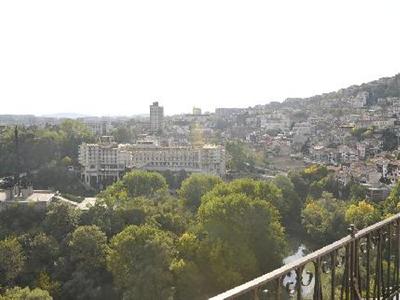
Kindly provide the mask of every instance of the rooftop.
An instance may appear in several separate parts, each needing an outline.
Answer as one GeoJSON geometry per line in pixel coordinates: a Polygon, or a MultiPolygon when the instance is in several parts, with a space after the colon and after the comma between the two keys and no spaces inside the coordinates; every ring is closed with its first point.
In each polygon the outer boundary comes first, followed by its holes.
{"type": "MultiPolygon", "coordinates": [[[[31,195],[26,198],[19,197],[12,200],[6,202],[19,202],[23,203],[32,202],[32,203],[39,202],[50,202],[54,196],[55,194],[54,192],[47,190],[35,190],[31,195]]],[[[6,195],[5,191],[0,191],[0,202],[5,202],[6,200],[6,195]]]]}

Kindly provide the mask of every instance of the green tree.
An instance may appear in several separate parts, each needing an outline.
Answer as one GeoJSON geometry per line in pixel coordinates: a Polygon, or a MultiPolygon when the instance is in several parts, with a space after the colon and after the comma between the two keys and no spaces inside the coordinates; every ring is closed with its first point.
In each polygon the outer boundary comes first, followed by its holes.
{"type": "Polygon", "coordinates": [[[101,231],[99,227],[93,225],[91,226],[80,226],[75,229],[68,244],[71,252],[71,261],[76,265],[76,269],[85,271],[88,275],[101,269],[105,268],[106,254],[108,250],[106,235],[101,231]]]}
{"type": "Polygon", "coordinates": [[[37,233],[31,240],[29,246],[29,253],[26,267],[27,271],[33,273],[37,273],[45,271],[48,272],[52,271],[54,267],[54,263],[59,255],[59,246],[56,240],[51,236],[47,235],[44,233],[37,233]]]}
{"type": "Polygon", "coordinates": [[[399,209],[400,195],[400,182],[398,182],[392,189],[388,197],[384,200],[383,205],[383,212],[385,216],[388,216],[396,213],[400,211],[399,209]]]}
{"type": "Polygon", "coordinates": [[[33,209],[31,205],[20,205],[16,202],[15,204],[9,205],[4,209],[0,211],[0,239],[4,238],[10,235],[19,235],[25,233],[34,233],[38,231],[43,220],[45,216],[45,212],[41,210],[37,210],[33,209]]]}
{"type": "Polygon", "coordinates": [[[183,181],[180,190],[178,190],[178,194],[183,200],[186,207],[193,211],[196,211],[200,205],[202,196],[213,189],[215,185],[221,183],[222,181],[219,177],[211,175],[197,174],[192,174],[191,176],[183,181]]]}
{"type": "Polygon", "coordinates": [[[321,180],[319,181],[315,181],[310,184],[309,192],[309,196],[315,199],[316,199],[320,198],[324,190],[323,182],[321,180]]]}
{"type": "Polygon", "coordinates": [[[64,283],[62,287],[62,298],[73,299],[110,299],[107,297],[115,298],[111,290],[111,275],[106,269],[106,257],[108,248],[106,235],[94,224],[89,226],[80,226],[75,229],[68,243],[70,257],[69,261],[72,266],[71,270],[72,274],[64,283]]]}
{"type": "Polygon", "coordinates": [[[50,189],[59,191],[62,193],[66,193],[75,195],[90,196],[94,195],[94,190],[82,183],[79,177],[74,173],[69,171],[64,165],[65,161],[58,163],[53,161],[40,168],[32,177],[32,182],[35,188],[42,189],[50,189]]]}
{"type": "Polygon", "coordinates": [[[67,235],[67,234],[71,232],[78,226],[79,218],[79,211],[67,204],[62,202],[53,202],[49,207],[43,224],[45,231],[51,235],[59,241],[63,240],[67,235]]]}
{"type": "Polygon", "coordinates": [[[352,182],[351,184],[350,182],[350,199],[357,201],[359,201],[366,198],[367,192],[367,188],[357,183],[352,182]]]}
{"type": "Polygon", "coordinates": [[[61,164],[65,167],[71,166],[73,163],[72,159],[70,157],[66,156],[61,160],[61,164]]]}
{"type": "Polygon", "coordinates": [[[56,299],[59,294],[60,294],[60,282],[52,280],[48,273],[44,272],[40,272],[34,282],[35,287],[45,291],[49,292],[50,295],[55,296],[56,299]]]}
{"type": "Polygon", "coordinates": [[[176,288],[174,297],[177,299],[191,299],[196,300],[204,299],[204,296],[209,292],[210,286],[207,282],[207,271],[202,270],[201,265],[205,266],[207,263],[203,264],[203,263],[200,251],[200,241],[195,234],[186,232],[178,240],[176,244],[176,249],[179,254],[179,257],[175,258],[171,264],[170,268],[174,276],[174,284],[176,288]]]}
{"type": "Polygon", "coordinates": [[[116,295],[111,285],[112,279],[108,277],[106,281],[100,282],[96,281],[93,277],[84,272],[76,271],[71,273],[71,278],[64,283],[62,287],[60,299],[93,300],[98,300],[119,299],[118,295],[116,295]]]}
{"type": "Polygon", "coordinates": [[[399,143],[398,142],[398,138],[394,131],[391,129],[386,129],[383,131],[382,138],[383,140],[382,147],[384,151],[392,151],[397,149],[399,143]]]}
{"type": "Polygon", "coordinates": [[[280,265],[286,248],[283,228],[279,221],[279,215],[275,208],[268,202],[258,199],[253,199],[246,195],[233,193],[228,195],[210,197],[200,205],[198,212],[199,224],[207,237],[203,243],[204,261],[210,267],[209,274],[213,286],[220,291],[234,286],[258,275],[268,272],[280,265]]]}
{"type": "Polygon", "coordinates": [[[49,294],[47,291],[36,288],[32,290],[28,287],[23,288],[17,287],[13,287],[13,288],[6,290],[6,292],[2,295],[0,295],[0,300],[51,300],[53,299],[49,294]]]}
{"type": "Polygon", "coordinates": [[[188,178],[189,175],[188,174],[185,170],[182,169],[177,172],[174,172],[170,170],[160,171],[158,172],[163,175],[169,187],[169,189],[176,190],[180,188],[183,181],[188,178]]]}
{"type": "Polygon", "coordinates": [[[112,135],[117,143],[132,143],[135,138],[136,138],[136,134],[131,127],[130,127],[126,124],[122,124],[124,125],[120,125],[112,131],[111,135],[112,135]]]}
{"type": "Polygon", "coordinates": [[[215,186],[213,190],[206,194],[202,198],[202,202],[208,201],[208,199],[217,196],[224,196],[232,194],[243,194],[253,199],[260,199],[267,202],[271,203],[275,208],[277,208],[281,216],[283,215],[287,215],[291,209],[289,203],[285,201],[282,197],[282,191],[271,181],[264,181],[256,180],[248,178],[243,178],[234,180],[228,183],[222,183],[215,186]]]}
{"type": "Polygon", "coordinates": [[[346,209],[345,216],[346,222],[350,224],[355,224],[356,228],[361,229],[379,221],[380,218],[379,213],[374,206],[366,201],[361,201],[356,204],[352,204],[346,209]]]}
{"type": "Polygon", "coordinates": [[[93,136],[85,124],[76,120],[69,119],[62,122],[59,127],[59,132],[62,137],[62,141],[60,146],[60,157],[64,157],[67,156],[71,158],[76,160],[78,156],[79,145],[85,142],[93,141],[93,136]]]}
{"type": "Polygon", "coordinates": [[[306,201],[305,200],[307,197],[309,190],[309,185],[307,181],[303,178],[299,172],[289,172],[288,177],[293,184],[296,192],[298,194],[302,201],[306,201]]]}
{"type": "Polygon", "coordinates": [[[311,183],[315,181],[318,181],[322,179],[328,175],[328,171],[326,167],[327,166],[324,166],[315,164],[308,167],[303,170],[302,175],[309,183],[311,183]]]}
{"type": "Polygon", "coordinates": [[[312,240],[317,241],[323,243],[330,226],[330,215],[327,209],[322,205],[316,201],[312,201],[306,205],[302,213],[303,223],[304,228],[306,232],[312,240]]]}
{"type": "Polygon", "coordinates": [[[314,200],[310,200],[306,205],[302,212],[302,220],[304,228],[310,239],[319,245],[326,244],[342,237],[346,234],[345,209],[343,201],[338,200],[328,193],[324,192],[321,198],[314,200]]]}
{"type": "Polygon", "coordinates": [[[128,201],[129,201],[128,193],[126,188],[122,180],[118,180],[118,181],[109,186],[108,186],[106,190],[99,193],[98,196],[99,201],[95,202],[98,203],[100,207],[101,206],[105,206],[112,209],[113,208],[122,205],[128,201]]]}
{"type": "Polygon", "coordinates": [[[22,272],[25,265],[26,258],[21,245],[18,240],[14,237],[10,237],[0,241],[0,285],[11,285],[18,275],[22,272]]]}
{"type": "Polygon", "coordinates": [[[296,193],[294,185],[287,176],[276,176],[272,182],[281,190],[282,196],[282,201],[286,203],[286,209],[283,213],[281,211],[282,221],[286,228],[292,231],[298,231],[301,224],[301,212],[303,204],[298,194],[296,193]]]}
{"type": "Polygon", "coordinates": [[[146,225],[140,227],[132,225],[125,228],[122,232],[118,234],[111,240],[110,251],[107,260],[108,269],[112,274],[116,285],[123,295],[123,299],[141,299],[145,300],[168,299],[172,294],[172,274],[170,270],[170,266],[173,258],[173,240],[168,234],[156,228],[146,225]]]}
{"type": "Polygon", "coordinates": [[[172,198],[168,198],[160,202],[156,202],[142,201],[142,206],[146,213],[146,217],[145,222],[163,230],[171,232],[178,235],[183,233],[186,230],[190,223],[191,217],[193,217],[186,208],[182,206],[178,199],[172,198]],[[147,204],[149,202],[151,206],[146,208],[143,204],[147,204]]]}
{"type": "Polygon", "coordinates": [[[141,196],[148,197],[153,197],[157,195],[163,194],[167,189],[167,184],[165,178],[157,172],[137,171],[133,171],[126,174],[122,179],[123,185],[127,192],[129,197],[137,197],[141,196]]]}
{"type": "Polygon", "coordinates": [[[228,142],[226,145],[226,149],[229,159],[227,165],[229,169],[235,172],[250,172],[254,171],[255,161],[256,159],[254,154],[244,143],[235,141],[236,142],[228,142]]]}
{"type": "Polygon", "coordinates": [[[369,128],[360,128],[354,127],[351,132],[354,137],[359,141],[361,141],[364,137],[363,133],[364,134],[368,129],[369,128]]]}

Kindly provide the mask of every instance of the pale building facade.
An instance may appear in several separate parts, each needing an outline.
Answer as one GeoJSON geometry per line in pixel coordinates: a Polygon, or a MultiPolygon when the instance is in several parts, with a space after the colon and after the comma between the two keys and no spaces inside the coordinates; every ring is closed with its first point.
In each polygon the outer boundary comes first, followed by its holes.
{"type": "Polygon", "coordinates": [[[82,179],[86,184],[94,186],[100,186],[118,180],[127,169],[139,169],[157,171],[163,171],[167,170],[176,171],[184,170],[191,173],[203,173],[224,176],[226,172],[226,168],[225,147],[218,145],[203,145],[198,147],[186,146],[161,146],[156,142],[148,140],[134,144],[116,144],[108,137],[103,137],[101,142],[97,144],[85,144],[80,145],[79,154],[79,161],[82,166],[82,179]]]}
{"type": "Polygon", "coordinates": [[[84,143],[80,145],[79,152],[79,162],[83,167],[81,175],[84,182],[89,185],[94,186],[114,181],[119,179],[121,175],[125,170],[127,165],[127,155],[119,150],[118,144],[113,141],[111,137],[102,137],[100,143],[94,144],[88,144],[84,143]]]}
{"type": "Polygon", "coordinates": [[[199,147],[184,147],[180,146],[172,147],[165,147],[154,145],[133,144],[135,145],[123,145],[120,149],[129,154],[129,167],[133,168],[159,171],[168,170],[175,171],[184,170],[188,172],[203,173],[213,174],[219,176],[224,176],[226,171],[225,158],[225,150],[223,146],[210,145],[206,145],[199,147]]]}

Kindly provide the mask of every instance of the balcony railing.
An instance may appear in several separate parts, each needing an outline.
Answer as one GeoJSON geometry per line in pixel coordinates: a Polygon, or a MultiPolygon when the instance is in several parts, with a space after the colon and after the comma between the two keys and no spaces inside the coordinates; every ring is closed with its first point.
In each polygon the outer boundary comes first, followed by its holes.
{"type": "Polygon", "coordinates": [[[362,299],[399,299],[400,287],[400,214],[391,217],[359,231],[352,226],[349,229],[349,235],[300,259],[209,299],[211,300],[234,299],[252,299],[256,300],[269,299],[339,299],[343,300],[362,299]]]}

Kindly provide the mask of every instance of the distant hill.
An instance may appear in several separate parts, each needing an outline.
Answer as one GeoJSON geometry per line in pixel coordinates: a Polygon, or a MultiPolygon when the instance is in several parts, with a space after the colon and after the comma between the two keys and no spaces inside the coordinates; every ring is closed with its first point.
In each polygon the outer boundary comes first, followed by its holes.
{"type": "Polygon", "coordinates": [[[307,98],[298,99],[294,98],[284,100],[286,103],[291,102],[298,100],[302,100],[308,102],[332,99],[356,97],[359,93],[366,92],[368,93],[367,104],[372,105],[376,103],[379,98],[396,97],[400,97],[400,73],[392,77],[386,77],[373,81],[359,85],[353,85],[349,87],[341,89],[335,92],[326,93],[307,98]]]}
{"type": "Polygon", "coordinates": [[[128,119],[133,118],[139,118],[137,119],[144,118],[148,118],[150,114],[139,114],[127,116],[124,115],[106,116],[87,115],[76,113],[56,113],[54,114],[48,114],[40,115],[40,117],[52,118],[63,119],[74,119],[83,118],[100,119],[104,119],[104,118],[108,119],[112,119],[117,118],[115,119],[124,118],[128,119]]]}
{"type": "Polygon", "coordinates": [[[41,115],[41,117],[54,118],[64,118],[75,119],[85,117],[87,117],[87,115],[80,114],[74,113],[56,113],[52,114],[49,114],[41,115]]]}

